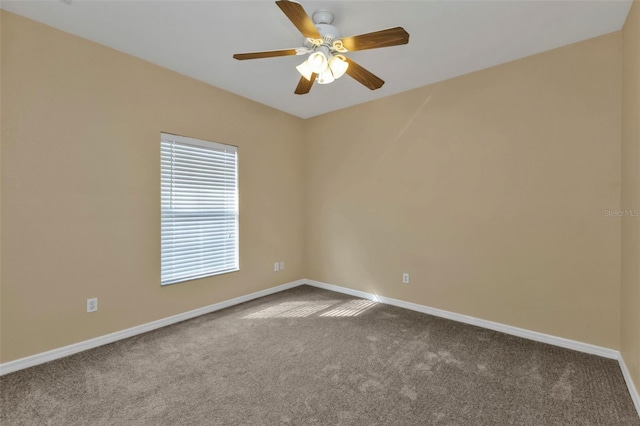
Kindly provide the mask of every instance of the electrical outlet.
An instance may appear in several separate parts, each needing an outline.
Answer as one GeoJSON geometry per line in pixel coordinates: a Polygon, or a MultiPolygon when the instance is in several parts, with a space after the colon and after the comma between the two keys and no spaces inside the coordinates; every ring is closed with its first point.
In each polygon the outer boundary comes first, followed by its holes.
{"type": "Polygon", "coordinates": [[[86,311],[87,313],[96,312],[98,309],[98,299],[96,298],[88,298],[86,302],[86,311]]]}
{"type": "Polygon", "coordinates": [[[280,266],[279,262],[275,262],[274,265],[274,270],[275,272],[279,271],[280,267],[280,266]]]}
{"type": "Polygon", "coordinates": [[[402,280],[403,283],[408,284],[409,282],[409,273],[403,273],[402,280]]]}
{"type": "Polygon", "coordinates": [[[285,263],[284,261],[280,261],[279,264],[279,268],[280,270],[284,270],[285,268],[285,263]]]}

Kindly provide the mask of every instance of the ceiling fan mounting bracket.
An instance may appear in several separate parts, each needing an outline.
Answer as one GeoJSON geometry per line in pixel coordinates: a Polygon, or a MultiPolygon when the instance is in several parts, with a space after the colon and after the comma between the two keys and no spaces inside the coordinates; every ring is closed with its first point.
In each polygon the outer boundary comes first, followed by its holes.
{"type": "Polygon", "coordinates": [[[334,16],[332,13],[328,11],[323,9],[319,9],[319,10],[314,11],[312,15],[312,19],[314,23],[317,27],[318,24],[328,24],[328,25],[332,24],[333,20],[334,20],[334,16]]]}

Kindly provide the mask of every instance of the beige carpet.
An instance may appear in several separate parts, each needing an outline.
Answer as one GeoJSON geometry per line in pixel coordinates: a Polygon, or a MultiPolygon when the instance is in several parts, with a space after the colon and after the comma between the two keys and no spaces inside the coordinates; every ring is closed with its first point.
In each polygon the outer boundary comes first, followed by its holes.
{"type": "Polygon", "coordinates": [[[381,304],[304,286],[36,367],[4,376],[0,379],[1,425],[484,425],[640,425],[617,362],[381,304]]]}

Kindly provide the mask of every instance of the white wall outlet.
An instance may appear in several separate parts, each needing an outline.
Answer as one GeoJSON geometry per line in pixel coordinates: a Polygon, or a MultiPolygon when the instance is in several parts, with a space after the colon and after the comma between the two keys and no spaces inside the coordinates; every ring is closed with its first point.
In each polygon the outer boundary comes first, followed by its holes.
{"type": "Polygon", "coordinates": [[[86,302],[86,313],[95,312],[98,310],[98,299],[96,298],[88,298],[86,302]]]}
{"type": "Polygon", "coordinates": [[[284,261],[280,261],[279,264],[279,268],[280,270],[284,270],[285,268],[285,263],[284,261]]]}
{"type": "Polygon", "coordinates": [[[409,282],[409,273],[403,273],[402,280],[403,283],[408,284],[409,282]]]}
{"type": "Polygon", "coordinates": [[[276,272],[280,270],[280,266],[279,262],[275,262],[274,265],[274,271],[276,272]]]}

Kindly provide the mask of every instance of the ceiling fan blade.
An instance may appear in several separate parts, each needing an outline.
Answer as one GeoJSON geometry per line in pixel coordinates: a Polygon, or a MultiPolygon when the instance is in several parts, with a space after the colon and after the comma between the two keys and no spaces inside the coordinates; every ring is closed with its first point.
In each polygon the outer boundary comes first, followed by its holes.
{"type": "Polygon", "coordinates": [[[381,79],[361,66],[356,63],[352,60],[346,57],[346,61],[349,65],[345,73],[373,91],[383,86],[385,82],[381,79]]]}
{"type": "Polygon", "coordinates": [[[397,27],[388,29],[364,34],[343,38],[342,43],[347,50],[352,51],[356,51],[377,48],[394,46],[398,45],[407,44],[409,40],[409,34],[401,27],[397,27]]]}
{"type": "Polygon", "coordinates": [[[246,53],[234,54],[233,57],[238,60],[242,60],[255,59],[275,57],[297,55],[298,51],[295,49],[288,49],[284,50],[269,51],[246,53]]]}
{"type": "Polygon", "coordinates": [[[310,80],[308,80],[304,77],[301,77],[299,82],[294,92],[295,94],[300,95],[309,93],[314,82],[315,82],[317,74],[313,73],[312,72],[310,80]]]}
{"type": "Polygon", "coordinates": [[[322,39],[322,37],[319,33],[312,20],[307,14],[299,3],[285,0],[280,0],[275,2],[283,12],[296,27],[305,37],[315,39],[322,39]]]}

